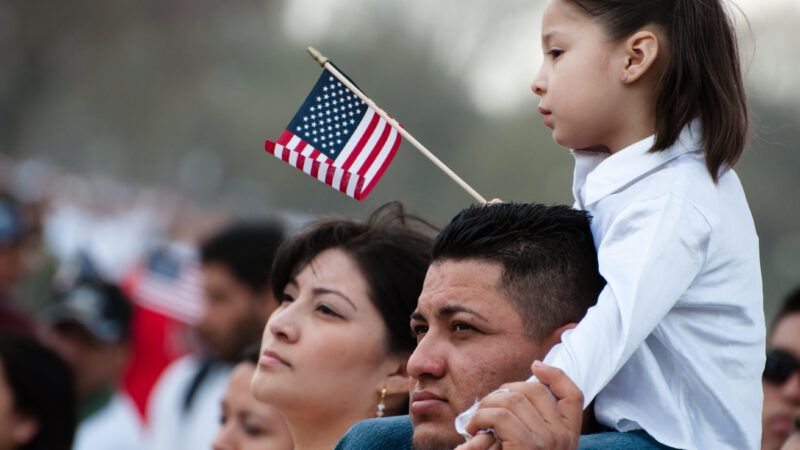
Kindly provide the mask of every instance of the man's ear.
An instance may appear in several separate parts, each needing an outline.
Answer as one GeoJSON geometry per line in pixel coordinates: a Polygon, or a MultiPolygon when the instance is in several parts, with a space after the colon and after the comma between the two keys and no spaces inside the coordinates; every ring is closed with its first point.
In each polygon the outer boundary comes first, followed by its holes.
{"type": "Polygon", "coordinates": [[[549,337],[545,341],[546,347],[548,350],[557,344],[561,342],[561,337],[564,332],[571,329],[575,328],[577,325],[577,323],[573,322],[564,325],[560,327],[553,331],[549,337]]]}
{"type": "Polygon", "coordinates": [[[15,414],[14,422],[12,432],[12,437],[15,448],[21,448],[32,441],[38,432],[39,430],[39,424],[38,420],[27,415],[23,415],[15,414]]]}
{"type": "Polygon", "coordinates": [[[623,44],[623,48],[625,57],[623,71],[620,75],[623,83],[630,84],[643,77],[654,65],[657,62],[661,48],[660,43],[659,34],[653,30],[643,29],[636,32],[626,39],[623,44]]]}

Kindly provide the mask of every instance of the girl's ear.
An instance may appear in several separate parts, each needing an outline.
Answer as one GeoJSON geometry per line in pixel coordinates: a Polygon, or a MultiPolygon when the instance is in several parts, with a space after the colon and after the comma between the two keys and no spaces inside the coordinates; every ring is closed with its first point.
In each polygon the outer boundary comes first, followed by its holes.
{"type": "Polygon", "coordinates": [[[643,77],[654,65],[658,59],[660,50],[660,38],[658,33],[652,30],[644,29],[636,32],[626,39],[624,43],[624,50],[626,58],[625,62],[625,66],[621,75],[621,79],[623,83],[630,84],[643,77]]]}

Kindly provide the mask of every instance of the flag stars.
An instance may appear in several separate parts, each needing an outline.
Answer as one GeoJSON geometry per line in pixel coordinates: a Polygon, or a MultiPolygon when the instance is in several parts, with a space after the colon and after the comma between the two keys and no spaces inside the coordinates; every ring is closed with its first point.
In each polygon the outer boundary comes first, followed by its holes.
{"type": "Polygon", "coordinates": [[[336,140],[337,144],[341,144],[343,142],[339,139],[336,140]]]}
{"type": "Polygon", "coordinates": [[[328,86],[324,86],[323,89],[323,91],[327,92],[328,90],[328,86]]]}

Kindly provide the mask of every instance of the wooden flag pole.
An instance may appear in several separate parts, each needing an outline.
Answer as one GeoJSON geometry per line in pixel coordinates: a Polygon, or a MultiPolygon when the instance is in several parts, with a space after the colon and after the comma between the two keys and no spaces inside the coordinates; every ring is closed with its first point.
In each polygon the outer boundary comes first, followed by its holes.
{"type": "Polygon", "coordinates": [[[476,200],[482,203],[486,203],[485,199],[423,145],[418,141],[395,120],[379,107],[347,78],[333,66],[328,58],[312,47],[308,47],[307,51],[315,61],[330,72],[340,81],[352,91],[370,107],[374,110],[408,141],[455,182],[472,196],[476,200]]]}

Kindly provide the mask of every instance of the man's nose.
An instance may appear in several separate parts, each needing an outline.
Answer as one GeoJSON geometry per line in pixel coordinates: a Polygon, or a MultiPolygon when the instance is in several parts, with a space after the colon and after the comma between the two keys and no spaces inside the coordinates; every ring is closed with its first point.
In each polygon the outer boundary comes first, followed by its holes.
{"type": "Polygon", "coordinates": [[[407,364],[407,369],[410,376],[418,380],[425,377],[438,378],[443,377],[446,371],[446,358],[444,353],[442,353],[442,347],[437,341],[436,336],[429,334],[422,338],[419,342],[416,348],[410,357],[407,364]]]}

